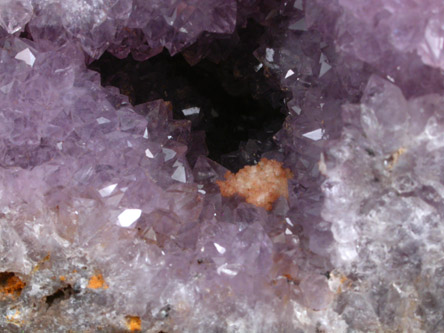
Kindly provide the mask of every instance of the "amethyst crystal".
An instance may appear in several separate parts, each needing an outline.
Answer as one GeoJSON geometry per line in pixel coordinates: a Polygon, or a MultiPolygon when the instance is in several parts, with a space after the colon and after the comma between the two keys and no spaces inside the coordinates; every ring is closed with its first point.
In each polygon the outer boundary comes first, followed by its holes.
{"type": "MultiPolygon", "coordinates": [[[[157,332],[443,332],[444,286],[442,279],[444,192],[443,171],[444,128],[443,109],[444,31],[441,24],[444,8],[442,1],[279,0],[255,1],[234,0],[176,1],[171,0],[51,1],[10,0],[0,3],[0,327],[6,332],[119,332],[127,330],[157,332]],[[226,57],[224,46],[236,45],[237,31],[253,20],[264,29],[252,54],[258,62],[233,69],[235,76],[253,70],[287,95],[262,91],[272,102],[284,95],[288,111],[283,127],[274,137],[277,149],[259,149],[260,141],[250,139],[238,149],[244,160],[255,160],[252,154],[262,150],[262,157],[279,161],[295,175],[288,183],[288,198],[280,197],[269,211],[249,204],[239,197],[223,198],[216,183],[228,170],[208,157],[204,132],[194,130],[192,119],[175,119],[171,102],[159,99],[134,106],[118,88],[101,86],[100,75],[86,66],[107,51],[120,58],[149,59],[166,48],[171,54],[181,53],[191,65],[205,58],[218,62],[226,57]]],[[[251,81],[252,91],[258,91],[260,83],[251,81]]]]}

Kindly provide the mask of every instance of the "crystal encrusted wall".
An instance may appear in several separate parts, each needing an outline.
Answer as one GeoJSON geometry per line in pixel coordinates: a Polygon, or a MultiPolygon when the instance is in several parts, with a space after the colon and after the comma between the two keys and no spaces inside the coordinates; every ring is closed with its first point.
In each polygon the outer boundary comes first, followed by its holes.
{"type": "Polygon", "coordinates": [[[444,332],[443,308],[444,158],[443,1],[433,0],[289,0],[200,0],[90,0],[12,0],[0,2],[0,328],[6,332],[298,332],[444,332]],[[270,169],[260,166],[244,168],[234,183],[248,172],[248,187],[283,185],[282,196],[265,208],[247,203],[240,195],[222,196],[220,186],[228,169],[209,158],[204,135],[195,134],[192,117],[197,111],[191,104],[180,120],[172,114],[175,106],[167,97],[134,105],[122,89],[101,84],[100,73],[87,68],[106,51],[122,60],[130,54],[136,62],[151,59],[166,49],[172,55],[180,54],[192,66],[204,60],[220,64],[237,52],[248,50],[247,61],[232,67],[234,77],[256,72],[249,80],[251,94],[260,91],[274,105],[285,104],[288,110],[282,127],[273,137],[273,149],[251,149],[285,173],[285,182],[273,180],[270,169]],[[249,47],[235,52],[241,33],[252,22],[259,27],[249,47]],[[261,81],[275,87],[268,92],[257,88],[261,81]]]}

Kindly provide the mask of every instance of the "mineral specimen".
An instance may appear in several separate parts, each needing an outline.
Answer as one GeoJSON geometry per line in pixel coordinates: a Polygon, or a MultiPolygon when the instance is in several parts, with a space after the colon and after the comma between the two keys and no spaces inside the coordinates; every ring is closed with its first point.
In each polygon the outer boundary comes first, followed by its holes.
{"type": "MultiPolygon", "coordinates": [[[[183,0],[47,1],[11,0],[0,2],[0,328],[6,332],[338,332],[444,332],[444,292],[443,273],[444,202],[443,157],[444,150],[443,2],[398,0],[265,0],[183,0]],[[287,105],[286,120],[266,150],[260,138],[247,138],[233,154],[235,160],[254,163],[222,182],[227,169],[209,157],[202,128],[195,129],[196,104],[183,107],[183,118],[175,118],[171,99],[148,100],[137,104],[116,87],[102,85],[100,74],[86,67],[106,51],[122,59],[130,53],[137,62],[150,58],[166,49],[172,54],[180,54],[192,65],[204,59],[221,64],[237,46],[235,54],[248,53],[248,61],[232,62],[233,77],[248,77],[250,94],[265,97],[274,105],[287,105]],[[253,20],[259,34],[245,47],[237,41],[253,20]],[[238,187],[252,183],[259,200],[253,200],[238,187]],[[236,192],[241,196],[223,197],[236,192]]],[[[236,80],[214,76],[229,94],[236,94],[236,80]]]]}
{"type": "Polygon", "coordinates": [[[278,161],[263,158],[256,166],[247,166],[235,174],[228,171],[225,175],[225,181],[215,181],[220,188],[221,194],[226,197],[232,196],[238,194],[246,199],[247,202],[256,206],[264,208],[269,211],[272,209],[272,204],[280,197],[288,198],[288,179],[292,177],[290,169],[284,169],[278,161]]]}

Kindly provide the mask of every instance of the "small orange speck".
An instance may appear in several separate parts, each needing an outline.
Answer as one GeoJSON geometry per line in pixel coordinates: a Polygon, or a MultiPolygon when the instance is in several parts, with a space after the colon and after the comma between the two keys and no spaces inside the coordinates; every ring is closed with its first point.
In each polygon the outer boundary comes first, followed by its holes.
{"type": "Polygon", "coordinates": [[[298,282],[297,279],[290,274],[282,274],[283,278],[284,277],[289,281],[294,282],[298,282]]]}
{"type": "Polygon", "coordinates": [[[58,278],[62,281],[66,281],[66,277],[62,275],[63,276],[61,276],[58,278]]]}
{"type": "Polygon", "coordinates": [[[97,275],[93,275],[90,279],[87,288],[94,289],[98,289],[102,288],[103,289],[107,289],[108,287],[104,279],[102,274],[95,274],[97,275]]]}
{"type": "Polygon", "coordinates": [[[125,318],[126,320],[126,324],[128,329],[133,332],[136,331],[141,331],[141,321],[140,317],[136,316],[126,316],[125,318]]]}

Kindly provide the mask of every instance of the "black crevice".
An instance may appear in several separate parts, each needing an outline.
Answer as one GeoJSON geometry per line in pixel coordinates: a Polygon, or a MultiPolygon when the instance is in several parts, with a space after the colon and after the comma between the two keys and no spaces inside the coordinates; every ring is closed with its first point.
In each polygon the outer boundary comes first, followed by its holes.
{"type": "Polygon", "coordinates": [[[208,156],[231,170],[235,171],[244,165],[255,163],[264,152],[276,149],[272,137],[282,126],[286,113],[285,99],[286,95],[269,74],[257,68],[258,63],[253,54],[258,45],[264,28],[250,21],[246,28],[239,29],[231,36],[227,36],[223,39],[215,40],[205,47],[208,51],[207,57],[192,66],[186,60],[202,45],[198,42],[182,53],[171,57],[167,51],[140,63],[130,56],[124,59],[118,59],[107,52],[98,60],[90,64],[89,68],[100,72],[103,86],[114,86],[119,88],[121,93],[128,96],[131,103],[135,105],[158,99],[172,102],[174,119],[190,119],[192,123],[192,131],[205,131],[208,156]],[[191,107],[200,107],[200,115],[185,116],[182,111],[191,107]]]}

